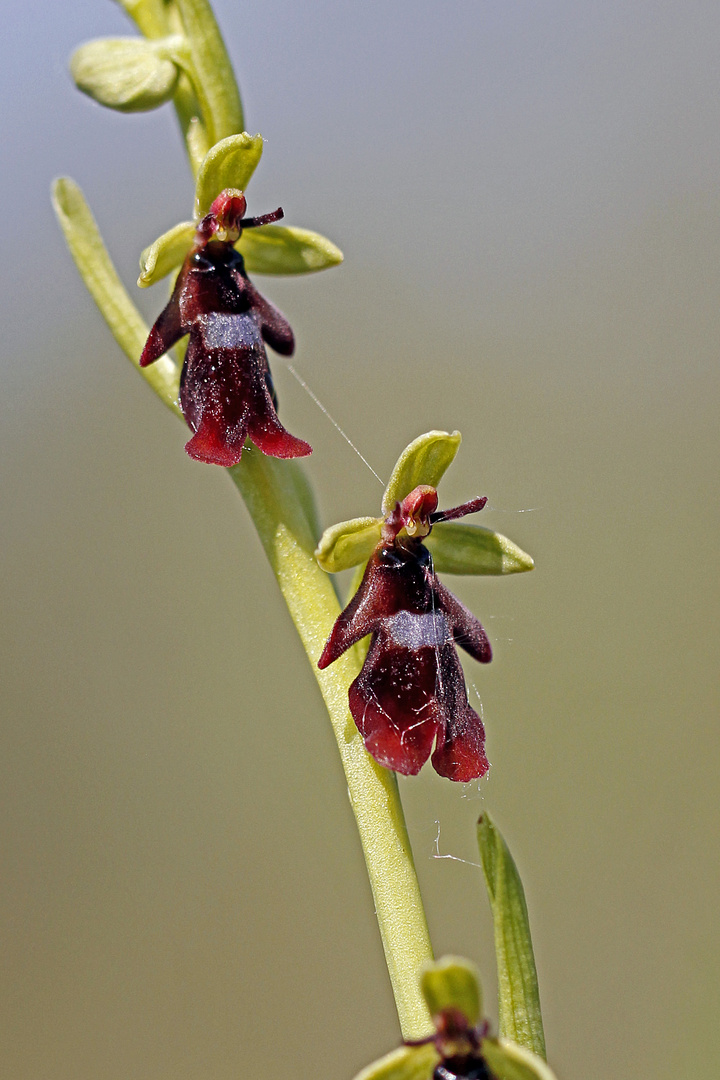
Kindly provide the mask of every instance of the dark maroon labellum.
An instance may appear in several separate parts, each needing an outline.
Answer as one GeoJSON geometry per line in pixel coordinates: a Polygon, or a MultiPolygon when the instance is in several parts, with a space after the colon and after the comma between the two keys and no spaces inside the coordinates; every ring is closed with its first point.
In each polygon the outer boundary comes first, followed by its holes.
{"type": "Polygon", "coordinates": [[[152,327],[139,363],[144,367],[158,359],[184,335],[190,335],[180,383],[180,403],[185,418],[194,435],[185,447],[189,455],[197,460],[223,466],[235,465],[240,459],[247,436],[264,454],[284,458],[303,456],[312,452],[309,444],[287,433],[277,417],[277,404],[264,343],[283,355],[291,355],[294,349],[293,332],[282,314],[257,291],[245,273],[243,259],[233,246],[244,229],[280,219],[282,210],[256,218],[244,218],[246,203],[242,192],[227,189],[215,200],[208,215],[199,223],[193,247],[179,273],[171,299],[152,327]]]}
{"type": "Polygon", "coordinates": [[[484,1059],[475,1055],[463,1058],[450,1058],[437,1065],[433,1073],[433,1080],[493,1080],[492,1075],[489,1071],[484,1059]]]}
{"type": "Polygon", "coordinates": [[[430,756],[437,773],[456,781],[468,781],[484,775],[489,767],[484,748],[484,729],[479,715],[469,706],[463,674],[455,646],[459,645],[481,663],[490,662],[493,653],[484,628],[468,609],[441,584],[433,569],[430,554],[422,542],[435,522],[481,510],[485,498],[443,513],[436,513],[437,495],[433,488],[417,487],[385,520],[382,540],[368,562],[360,588],[336,622],[317,665],[323,669],[369,633],[373,636],[362,670],[349,689],[350,710],[368,750],[381,765],[407,775],[416,775],[430,756]]]}

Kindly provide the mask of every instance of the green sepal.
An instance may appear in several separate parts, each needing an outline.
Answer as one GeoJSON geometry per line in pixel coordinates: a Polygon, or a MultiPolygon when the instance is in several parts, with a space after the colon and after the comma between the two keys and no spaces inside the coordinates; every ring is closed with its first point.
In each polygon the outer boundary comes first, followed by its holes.
{"type": "Polygon", "coordinates": [[[483,870],[493,915],[498,981],[500,1035],[544,1058],[546,1054],[537,976],[524,891],[515,863],[499,830],[485,812],[478,821],[478,841],[483,870]]]}
{"type": "Polygon", "coordinates": [[[329,573],[335,573],[358,565],[367,561],[380,541],[381,537],[382,519],[374,517],[364,517],[342,522],[328,528],[324,532],[315,553],[316,558],[322,569],[329,573]]]}
{"type": "Polygon", "coordinates": [[[459,432],[450,433],[439,431],[431,431],[419,437],[409,444],[400,456],[394,468],[383,497],[382,506],[383,516],[387,515],[394,509],[396,502],[400,502],[418,485],[436,486],[454,459],[460,445],[461,437],[459,432]]]}
{"type": "Polygon", "coordinates": [[[79,89],[103,106],[123,112],[140,112],[155,109],[172,99],[181,70],[172,59],[172,45],[175,39],[151,41],[138,37],[96,39],[81,46],[74,52],[70,62],[70,70],[74,81],[79,89]]]}
{"type": "Polygon", "coordinates": [[[372,1063],[356,1075],[355,1080],[430,1080],[435,1067],[440,1062],[440,1056],[432,1043],[418,1046],[402,1046],[372,1063]]]}
{"type": "Polygon", "coordinates": [[[285,226],[268,225],[244,231],[235,247],[243,255],[247,272],[265,274],[285,275],[315,272],[343,262],[343,253],[326,237],[306,229],[285,226]]]}
{"type": "Polygon", "coordinates": [[[485,1038],[481,1044],[481,1053],[489,1068],[494,1080],[556,1080],[555,1075],[543,1059],[531,1051],[503,1038],[497,1040],[485,1038]]]}
{"type": "Polygon", "coordinates": [[[245,132],[222,139],[212,147],[201,164],[196,183],[195,214],[197,220],[202,219],[208,212],[213,201],[224,189],[231,188],[244,191],[261,158],[263,147],[263,139],[259,134],[251,135],[245,132]]]}
{"type": "Polygon", "coordinates": [[[183,262],[192,244],[196,229],[195,222],[181,222],[163,234],[152,244],[144,249],[140,257],[141,273],[137,282],[139,287],[144,288],[155,284],[183,262]]]}
{"type": "MultiPolygon", "coordinates": [[[[52,190],[53,205],[71,254],[85,284],[118,343],[137,368],[148,333],[148,328],[123,285],[105,247],[91,212],[78,185],[71,178],[60,178],[54,182],[52,190]]],[[[140,372],[161,398],[178,416],[182,415],[177,402],[180,371],[171,355],[166,355],[140,372]]]]}
{"type": "Polygon", "coordinates": [[[534,566],[533,559],[505,536],[484,527],[450,521],[436,523],[425,542],[433,557],[434,568],[438,572],[462,575],[503,575],[531,570],[534,566]]]}
{"type": "Polygon", "coordinates": [[[482,1012],[482,998],[478,972],[474,965],[465,959],[453,956],[446,956],[437,961],[427,965],[420,974],[420,987],[432,1018],[437,1017],[446,1010],[451,1009],[460,1011],[472,1027],[478,1023],[482,1012]]]}

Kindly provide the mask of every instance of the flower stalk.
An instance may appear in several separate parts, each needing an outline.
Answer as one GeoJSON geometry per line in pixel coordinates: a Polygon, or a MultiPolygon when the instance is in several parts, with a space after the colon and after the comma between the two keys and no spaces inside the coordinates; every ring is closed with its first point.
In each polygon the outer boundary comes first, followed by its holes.
{"type": "MultiPolygon", "coordinates": [[[[375,763],[366,752],[349,711],[347,689],[363,665],[360,650],[352,649],[329,671],[319,672],[315,663],[341,609],[330,578],[320,569],[314,556],[318,535],[312,492],[298,463],[270,458],[252,449],[228,472],[245,501],[313,669],[329,713],[337,741],[371,885],[382,940],[403,1038],[418,1038],[427,1034],[431,1023],[417,979],[419,968],[433,956],[411,849],[395,776],[375,763]]],[[[54,188],[54,205],[73,258],[87,287],[114,336],[134,365],[139,367],[139,358],[149,330],[118,277],[79,187],[70,180],[58,180],[54,188]]],[[[180,416],[176,395],[180,368],[167,356],[140,371],[167,407],[180,416]]]]}
{"type": "MultiPolygon", "coordinates": [[[[174,296],[156,323],[156,348],[148,338],[148,328],[122,284],[79,187],[70,179],[57,180],[52,202],[80,275],[118,343],[166,406],[195,430],[188,404],[188,359],[208,353],[212,373],[231,350],[227,340],[208,337],[206,321],[218,315],[235,328],[232,347],[239,358],[250,338],[236,327],[256,328],[255,352],[262,348],[259,334],[279,352],[291,352],[292,334],[287,326],[282,348],[282,315],[265,318],[270,308],[240,268],[263,273],[307,273],[337,264],[343,256],[329,240],[307,230],[271,224],[282,212],[245,220],[243,190],[262,154],[262,137],[245,133],[242,103],[229,58],[208,0],[118,0],[144,37],[90,43],[76,52],[72,65],[80,88],[106,106],[127,112],[147,110],[173,100],[196,185],[195,219],[173,227],[142,253],[139,285],[148,286],[184,263],[175,292],[192,273],[191,259],[205,253],[204,282],[191,318],[175,316],[195,295],[174,296]],[[234,305],[227,309],[227,288],[211,307],[207,287],[220,279],[220,262],[236,271],[234,305]],[[240,239],[219,210],[228,199],[243,205],[238,221],[252,232],[240,239]],[[167,350],[189,331],[191,339],[183,376],[182,410],[178,401],[183,361],[167,350]],[[207,221],[217,226],[215,240],[199,235],[207,221]],[[193,342],[193,322],[200,327],[193,342]]],[[[333,726],[364,854],[403,1039],[418,1044],[400,1053],[409,1071],[397,1073],[395,1056],[380,1064],[376,1080],[417,1080],[437,1057],[445,1071],[454,1058],[438,1041],[438,1017],[418,974],[433,960],[428,930],[395,774],[370,757],[349,708],[348,690],[366,664],[366,651],[357,636],[321,670],[317,663],[342,611],[328,573],[358,566],[357,586],[367,559],[385,554],[391,522],[405,531],[401,547],[429,564],[428,610],[388,609],[386,622],[396,616],[419,616],[422,627],[437,624],[437,604],[451,605],[456,642],[483,661],[490,658],[489,644],[479,623],[434,578],[433,568],[455,574],[510,574],[532,569],[532,560],[506,537],[453,520],[482,507],[482,498],[446,512],[409,513],[408,499],[437,507],[435,487],[461,443],[459,433],[430,432],[411,443],[401,455],[384,495],[381,516],[340,523],[320,535],[312,491],[302,467],[287,454],[267,456],[258,449],[258,433],[248,428],[253,444],[245,444],[246,429],[239,431],[235,456],[203,458],[223,465],[244,500],[310,662],[333,726]],[[472,628],[480,643],[473,653],[472,628]],[[400,522],[401,502],[407,512],[400,522]]],[[[498,954],[509,979],[501,1034],[510,1034],[522,1047],[486,1039],[475,1009],[469,1009],[463,1031],[472,1044],[465,1057],[479,1068],[489,1066],[495,1080],[553,1080],[532,1055],[545,1053],[523,892],[513,864],[506,889],[496,888],[495,858],[481,829],[481,848],[495,917],[498,954]],[[525,932],[520,949],[508,947],[512,930],[525,932]]],[[[473,712],[477,748],[468,775],[443,771],[454,780],[477,777],[486,770],[480,721],[473,712]]],[[[441,677],[454,675],[458,696],[467,695],[450,638],[441,677]]],[[[453,962],[442,977],[452,987],[465,970],[453,962]]],[[[272,395],[269,369],[262,368],[269,402],[272,395]]],[[[204,392],[211,381],[206,371],[195,387],[204,392]]]]}

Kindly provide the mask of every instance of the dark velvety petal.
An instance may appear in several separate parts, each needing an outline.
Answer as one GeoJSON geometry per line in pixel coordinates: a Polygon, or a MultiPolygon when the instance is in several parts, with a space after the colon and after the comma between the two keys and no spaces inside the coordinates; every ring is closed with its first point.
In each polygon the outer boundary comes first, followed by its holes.
{"type": "Polygon", "coordinates": [[[278,309],[263,297],[249,280],[245,277],[245,289],[258,320],[263,339],[280,355],[288,356],[293,354],[295,345],[293,332],[288,322],[278,309]]]}
{"type": "Polygon", "coordinates": [[[456,643],[477,660],[482,663],[490,662],[492,658],[492,649],[486,633],[478,619],[435,577],[433,586],[438,604],[448,615],[456,643]]]}
{"type": "Polygon", "coordinates": [[[464,677],[457,654],[452,643],[440,649],[438,688],[438,696],[441,700],[445,722],[440,729],[436,749],[432,757],[432,764],[439,774],[457,782],[465,782],[479,778],[487,773],[489,766],[485,753],[485,733],[481,719],[468,703],[464,677]]]}
{"type": "Polygon", "coordinates": [[[383,631],[374,639],[362,670],[350,687],[349,696],[350,709],[369,753],[383,766],[406,775],[415,775],[430,756],[433,743],[442,725],[442,712],[435,696],[437,668],[435,649],[426,648],[416,651],[391,645],[383,631]]]}
{"type": "Polygon", "coordinates": [[[411,552],[381,543],[368,561],[360,587],[347,607],[338,618],[317,666],[324,668],[340,656],[346,649],[377,629],[382,621],[402,611],[421,613],[431,611],[433,603],[431,585],[433,576],[428,574],[429,558],[424,548],[411,552]]]}
{"type": "Polygon", "coordinates": [[[278,420],[270,393],[267,359],[257,326],[251,314],[210,313],[197,319],[193,326],[181,382],[181,405],[187,422],[196,435],[187,445],[187,452],[198,460],[225,466],[235,464],[240,460],[245,440],[248,434],[261,450],[279,457],[302,456],[312,451],[309,445],[287,433],[278,420]]]}
{"type": "Polygon", "coordinates": [[[158,359],[178,341],[188,331],[183,328],[177,296],[177,286],[170,300],[156,320],[150,332],[139,361],[141,367],[146,367],[158,359]]]}
{"type": "Polygon", "coordinates": [[[378,628],[383,617],[388,614],[386,591],[383,585],[383,577],[379,564],[377,549],[366,566],[361,584],[351,601],[337,619],[318,662],[318,668],[323,669],[332,663],[350,647],[378,628]]]}

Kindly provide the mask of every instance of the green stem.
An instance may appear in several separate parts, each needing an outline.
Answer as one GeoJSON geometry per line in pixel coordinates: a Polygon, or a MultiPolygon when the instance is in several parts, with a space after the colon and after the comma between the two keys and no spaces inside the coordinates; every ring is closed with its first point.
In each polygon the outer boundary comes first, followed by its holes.
{"type": "Polygon", "coordinates": [[[175,0],[190,45],[192,60],[195,73],[194,86],[202,107],[203,118],[207,128],[210,147],[225,137],[241,133],[244,129],[244,116],[238,87],[223,39],[208,0],[175,0]]]}
{"type": "MultiPolygon", "coordinates": [[[[314,557],[316,537],[312,494],[300,464],[269,458],[249,446],[240,463],[228,472],[244,498],[305,649],[326,704],[338,744],[369,875],[382,940],[403,1036],[417,1039],[431,1032],[430,1019],[419,989],[418,970],[432,955],[427,926],[395,775],[377,765],[367,753],[348,708],[348,688],[363,663],[358,649],[351,650],[322,673],[316,663],[340,609],[331,579],[319,567],[314,557]]],[[[84,281],[118,343],[135,366],[149,331],[118,277],[79,187],[67,179],[55,182],[54,202],[68,245],[84,281]]],[[[177,366],[167,357],[141,372],[164,403],[177,414],[177,366]]]]}
{"type": "Polygon", "coordinates": [[[418,972],[421,965],[432,958],[427,925],[395,775],[377,765],[367,753],[348,708],[348,688],[363,663],[355,650],[350,651],[323,672],[317,668],[317,660],[340,610],[331,579],[319,567],[314,557],[315,539],[297,488],[305,481],[300,465],[262,456],[256,449],[246,450],[240,464],[229,470],[248,507],[314,672],[327,707],[339,749],[369,875],[382,941],[404,1038],[419,1038],[432,1030],[427,1009],[419,991],[418,972]]]}

